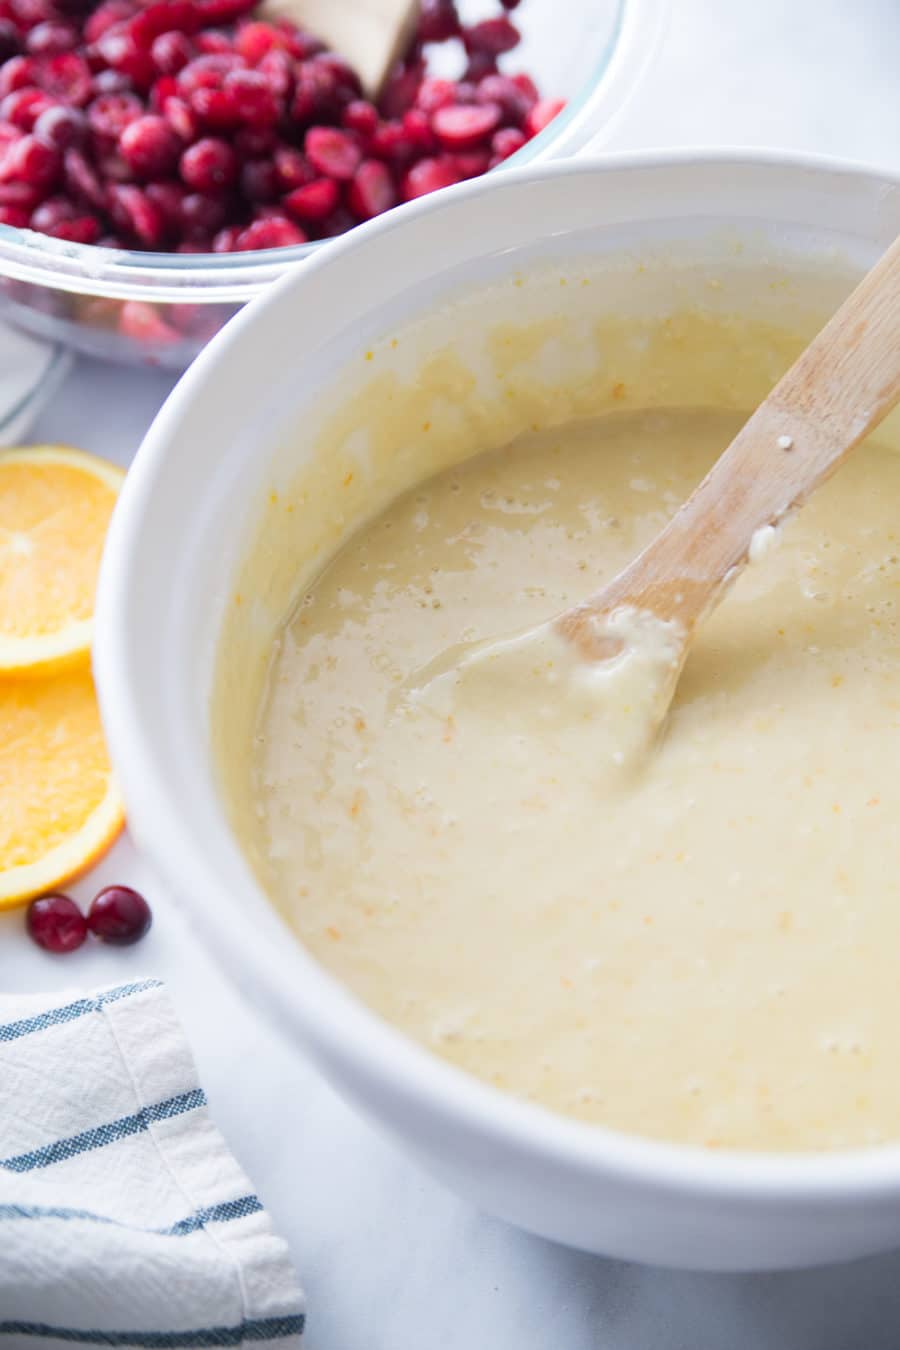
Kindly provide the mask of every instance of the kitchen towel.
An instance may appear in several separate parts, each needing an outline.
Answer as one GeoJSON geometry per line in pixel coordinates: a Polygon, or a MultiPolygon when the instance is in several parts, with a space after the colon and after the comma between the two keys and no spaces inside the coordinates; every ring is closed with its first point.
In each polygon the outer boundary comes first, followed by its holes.
{"type": "Polygon", "coordinates": [[[78,996],[0,996],[0,1347],[134,1346],[153,1350],[248,1345],[295,1350],[304,1326],[304,1300],[283,1241],[273,1233],[269,1217],[209,1116],[190,1051],[172,1005],[159,980],[147,979],[78,996]]]}

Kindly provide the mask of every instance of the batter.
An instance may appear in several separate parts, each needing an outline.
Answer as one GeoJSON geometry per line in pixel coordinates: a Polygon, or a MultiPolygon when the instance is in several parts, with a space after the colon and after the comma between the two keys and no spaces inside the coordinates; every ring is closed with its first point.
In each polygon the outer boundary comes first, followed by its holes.
{"type": "Polygon", "coordinates": [[[537,700],[523,687],[458,679],[458,645],[505,637],[588,596],[647,544],[731,440],[743,419],[731,413],[684,409],[618,415],[531,435],[438,476],[399,500],[339,551],[285,625],[273,659],[254,755],[253,793],[264,828],[273,898],[315,956],[382,1016],[452,1063],[509,1092],[589,1122],[710,1148],[805,1151],[900,1139],[900,838],[900,641],[898,630],[900,457],[863,446],[753,563],[697,637],[665,721],[621,698],[611,710],[573,696],[570,679],[542,684],[537,700]]]}

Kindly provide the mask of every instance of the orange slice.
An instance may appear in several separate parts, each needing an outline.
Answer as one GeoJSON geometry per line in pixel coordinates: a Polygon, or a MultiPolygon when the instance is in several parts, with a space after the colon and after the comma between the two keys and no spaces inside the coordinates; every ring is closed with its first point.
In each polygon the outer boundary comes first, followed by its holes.
{"type": "Polygon", "coordinates": [[[87,667],[76,667],[44,679],[0,678],[0,908],[5,908],[55,888],[88,868],[111,845],[124,823],[123,809],[108,759],[91,674],[87,667]]]}
{"type": "Polygon", "coordinates": [[[0,451],[0,676],[14,673],[43,674],[79,660],[86,662],[91,640],[95,586],[106,529],[124,474],[117,466],[82,451],[62,446],[36,446],[0,451]]]}

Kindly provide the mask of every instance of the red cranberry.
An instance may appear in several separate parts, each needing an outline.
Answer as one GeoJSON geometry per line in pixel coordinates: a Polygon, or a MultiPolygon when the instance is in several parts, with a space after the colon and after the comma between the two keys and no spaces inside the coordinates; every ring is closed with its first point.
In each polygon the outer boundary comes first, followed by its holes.
{"type": "Polygon", "coordinates": [[[312,127],[307,131],[304,142],[305,153],[312,167],[323,175],[342,181],[350,180],[361,162],[362,154],[358,145],[347,132],[331,127],[312,127]]]}
{"type": "Polygon", "coordinates": [[[483,51],[475,51],[470,54],[464,73],[464,82],[469,82],[477,84],[487,77],[498,72],[497,58],[483,51]]]}
{"type": "Polygon", "coordinates": [[[354,100],[345,107],[341,115],[342,125],[347,129],[355,132],[365,140],[369,139],[376,131],[379,120],[378,110],[372,104],[364,100],[354,100]]]}
{"type": "Polygon", "coordinates": [[[188,186],[201,193],[214,193],[230,186],[236,177],[238,165],[234,151],[225,140],[204,137],[186,150],[181,157],[179,165],[180,176],[188,186]]]}
{"type": "Polygon", "coordinates": [[[519,32],[513,23],[504,16],[481,21],[467,28],[463,35],[466,48],[469,52],[482,52],[494,57],[501,55],[513,49],[521,41],[519,32]]]}
{"type": "Polygon", "coordinates": [[[244,16],[256,7],[258,0],[195,0],[195,7],[203,25],[207,26],[231,23],[244,16]]]}
{"type": "Polygon", "coordinates": [[[418,63],[408,66],[402,66],[396,69],[387,82],[379,101],[380,110],[386,118],[399,118],[414,104],[423,77],[424,67],[418,63]]]}
{"type": "Polygon", "coordinates": [[[95,44],[107,30],[129,18],[134,13],[135,5],[131,0],[105,0],[87,17],[83,31],[84,38],[88,44],[95,44]]]}
{"type": "Polygon", "coordinates": [[[163,34],[173,32],[190,33],[195,32],[199,25],[195,7],[190,0],[156,0],[138,9],[127,25],[127,30],[139,48],[146,50],[152,47],[155,40],[163,34]]]}
{"type": "Polygon", "coordinates": [[[0,120],[26,131],[32,130],[37,119],[46,110],[55,106],[53,100],[43,90],[27,87],[9,93],[0,103],[0,120]]]}
{"type": "Polygon", "coordinates": [[[437,147],[429,116],[420,109],[414,108],[405,113],[402,120],[403,131],[416,152],[433,153],[437,147]]]}
{"type": "Polygon", "coordinates": [[[252,202],[265,202],[274,200],[279,194],[280,186],[277,170],[271,160],[259,159],[245,163],[240,172],[239,184],[241,197],[252,202]]]}
{"type": "Polygon", "coordinates": [[[539,97],[539,92],[534,82],[531,77],[524,73],[519,73],[510,77],[512,81],[528,100],[530,106],[537,102],[539,97]]]}
{"type": "Polygon", "coordinates": [[[153,40],[150,50],[151,59],[156,70],[161,75],[175,75],[185,67],[194,56],[194,49],[190,39],[181,31],[169,31],[161,34],[153,40]]]}
{"type": "Polygon", "coordinates": [[[21,229],[27,228],[30,222],[30,218],[28,210],[18,206],[8,205],[0,205],[0,224],[21,229]]]}
{"type": "Polygon", "coordinates": [[[235,124],[253,127],[268,127],[276,124],[282,112],[282,108],[265,75],[259,71],[237,70],[228,74],[224,80],[222,92],[228,96],[233,107],[235,124]]]}
{"type": "Polygon", "coordinates": [[[296,148],[284,146],[277,149],[274,154],[273,161],[281,190],[286,193],[311,182],[316,175],[305,156],[296,148]]]}
{"type": "Polygon", "coordinates": [[[237,226],[228,226],[218,232],[214,237],[212,243],[212,251],[217,253],[232,252],[237,249],[237,242],[242,230],[237,226]]]}
{"type": "Polygon", "coordinates": [[[501,162],[517,152],[525,144],[527,139],[524,132],[514,127],[506,127],[497,131],[492,138],[491,145],[492,155],[496,162],[501,162]]]}
{"type": "Polygon", "coordinates": [[[93,75],[92,90],[95,97],[101,94],[126,93],[133,94],[135,90],[133,83],[126,75],[112,69],[105,69],[93,75]]]}
{"type": "Polygon", "coordinates": [[[51,953],[62,954],[76,950],[84,943],[88,930],[88,924],[80,910],[72,899],[62,894],[54,894],[30,902],[26,916],[27,931],[35,943],[51,953]]]}
{"type": "Polygon", "coordinates": [[[420,42],[442,42],[459,34],[461,27],[454,0],[422,0],[421,11],[418,23],[417,35],[420,42]]]}
{"type": "Polygon", "coordinates": [[[150,88],[155,72],[148,50],[137,42],[132,34],[126,28],[111,28],[104,33],[96,44],[97,53],[107,65],[124,74],[140,89],[150,88]]]}
{"type": "Polygon", "coordinates": [[[46,21],[34,27],[29,33],[26,40],[26,50],[33,55],[54,55],[73,50],[78,45],[79,37],[76,29],[69,24],[52,21],[46,21]]]}
{"type": "Polygon", "coordinates": [[[307,242],[308,236],[284,216],[273,216],[252,223],[238,235],[235,247],[237,251],[248,251],[282,247],[301,244],[307,242]]]}
{"type": "Polygon", "coordinates": [[[403,195],[405,200],[410,200],[459,182],[459,176],[456,166],[449,157],[423,158],[409,170],[403,181],[403,195]]]}
{"type": "Polygon", "coordinates": [[[74,145],[82,145],[87,132],[87,121],[85,115],[78,109],[54,104],[41,113],[34,124],[35,134],[62,150],[74,145]]]}
{"type": "Polygon", "coordinates": [[[70,148],[63,153],[63,183],[67,192],[74,198],[82,200],[96,210],[105,211],[106,196],[103,186],[95,170],[81,151],[76,148],[70,148]]]}
{"type": "Polygon", "coordinates": [[[149,115],[136,119],[128,124],[119,138],[119,153],[136,175],[142,178],[157,178],[166,175],[174,169],[179,157],[181,146],[180,140],[162,117],[149,115]]]}
{"type": "Polygon", "coordinates": [[[30,212],[37,206],[46,194],[46,188],[38,188],[31,184],[20,181],[0,182],[0,205],[22,208],[30,212]]]}
{"type": "Polygon", "coordinates": [[[501,0],[501,3],[504,9],[511,11],[517,8],[521,0],[501,0]]]}
{"type": "Polygon", "coordinates": [[[522,125],[531,105],[530,101],[514,81],[508,77],[500,74],[492,74],[483,79],[479,84],[476,97],[477,102],[496,105],[500,109],[503,122],[519,127],[522,125]]]}
{"type": "Polygon", "coordinates": [[[173,130],[183,142],[189,143],[195,140],[199,134],[199,121],[194,111],[183,99],[176,97],[168,97],[164,102],[162,109],[163,116],[173,130]]]}
{"type": "Polygon", "coordinates": [[[197,33],[195,40],[198,50],[205,54],[232,53],[234,49],[232,41],[225,32],[213,30],[197,33]]]}
{"type": "Polygon", "coordinates": [[[404,166],[415,156],[416,146],[407,133],[402,123],[391,121],[381,123],[372,139],[369,148],[372,156],[387,160],[398,166],[404,166]]]}
{"type": "Polygon", "coordinates": [[[452,150],[463,150],[480,145],[488,139],[501,122],[500,110],[496,104],[467,106],[453,106],[437,109],[432,118],[432,127],[437,137],[446,148],[452,150]]]}
{"type": "Polygon", "coordinates": [[[486,149],[473,149],[467,151],[459,152],[451,157],[458,174],[459,178],[465,180],[479,176],[486,172],[490,164],[491,155],[486,149]]]}
{"type": "Polygon", "coordinates": [[[88,244],[96,243],[101,234],[101,225],[96,216],[83,214],[67,197],[51,197],[37,207],[31,218],[31,228],[45,234],[72,242],[88,244]]]}
{"type": "Polygon", "coordinates": [[[291,108],[291,117],[293,121],[305,126],[315,123],[328,121],[339,115],[343,107],[354,98],[352,94],[348,97],[343,94],[334,73],[314,58],[297,67],[296,85],[291,108]]]}
{"type": "Polygon", "coordinates": [[[565,101],[561,99],[545,99],[537,102],[530,110],[526,118],[525,129],[529,136],[536,136],[565,108],[565,101]]]}
{"type": "Polygon", "coordinates": [[[109,214],[114,224],[125,233],[133,235],[141,246],[150,249],[157,248],[162,241],[165,231],[165,223],[162,212],[141,188],[128,184],[113,184],[109,189],[109,214]]]}
{"type": "Polygon", "coordinates": [[[256,66],[257,73],[264,76],[271,91],[280,102],[287,100],[294,89],[294,66],[289,54],[280,50],[273,50],[265,55],[256,66]]]}
{"type": "Polygon", "coordinates": [[[193,192],[185,194],[181,206],[182,227],[187,238],[206,242],[210,242],[214,234],[225,225],[229,207],[223,198],[201,193],[193,192]]]}
{"type": "Polygon", "coordinates": [[[384,212],[396,204],[397,195],[392,176],[386,166],[379,161],[369,159],[361,163],[352,181],[348,196],[348,205],[361,220],[369,219],[384,212]]]}
{"type": "Polygon", "coordinates": [[[275,48],[283,48],[286,44],[286,36],[268,22],[252,21],[243,25],[238,31],[235,42],[235,50],[251,65],[255,65],[270,51],[275,48]]]}
{"type": "Polygon", "coordinates": [[[97,98],[88,106],[87,113],[88,124],[91,131],[101,144],[108,147],[118,143],[122,133],[129,124],[141,117],[143,110],[140,100],[133,94],[119,93],[121,94],[104,94],[97,98]]]}
{"type": "Polygon", "coordinates": [[[101,940],[112,945],[130,945],[141,939],[150,928],[152,921],[151,911],[145,899],[138,892],[127,886],[110,886],[101,890],[94,898],[88,910],[87,925],[92,933],[101,940]]]}
{"type": "Polygon", "coordinates": [[[38,77],[38,68],[34,58],[22,56],[15,56],[3,63],[0,69],[0,99],[4,98],[14,90],[37,85],[38,77]]]}
{"type": "Polygon", "coordinates": [[[291,215],[303,221],[318,221],[330,215],[337,206],[340,198],[340,189],[337,182],[330,178],[318,178],[305,185],[297,188],[283,199],[283,205],[291,215]]]}
{"type": "Polygon", "coordinates": [[[446,79],[433,78],[424,80],[419,87],[416,98],[416,106],[427,114],[433,114],[438,108],[449,106],[457,102],[457,86],[451,81],[446,79]]]}
{"type": "Polygon", "coordinates": [[[144,190],[148,198],[161,212],[167,233],[171,235],[179,235],[183,222],[183,201],[186,194],[184,187],[179,183],[173,181],[149,182],[144,190]]]}
{"type": "Polygon", "coordinates": [[[56,147],[32,134],[23,137],[8,149],[0,167],[0,181],[18,180],[38,190],[46,190],[53,184],[60,170],[60,157],[56,147]]]}
{"type": "Polygon", "coordinates": [[[233,137],[233,146],[239,157],[243,159],[255,159],[269,154],[274,151],[277,141],[276,131],[272,128],[248,128],[240,128],[233,137]]]}
{"type": "Polygon", "coordinates": [[[358,223],[349,209],[341,206],[334,213],[319,224],[317,234],[319,238],[330,238],[345,234],[358,223]]]}

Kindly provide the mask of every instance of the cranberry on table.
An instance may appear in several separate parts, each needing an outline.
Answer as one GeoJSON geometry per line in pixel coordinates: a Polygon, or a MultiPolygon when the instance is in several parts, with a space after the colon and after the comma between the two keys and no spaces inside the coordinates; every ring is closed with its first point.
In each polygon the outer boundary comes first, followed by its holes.
{"type": "Polygon", "coordinates": [[[31,938],[44,949],[55,954],[64,954],[79,948],[85,940],[88,930],[87,921],[73,900],[64,894],[53,894],[30,902],[26,916],[26,927],[31,938]]]}
{"type": "Polygon", "coordinates": [[[152,923],[152,915],[149,905],[140,893],[127,886],[109,886],[100,891],[93,900],[88,910],[87,925],[93,935],[110,945],[131,945],[145,935],[152,923]]]}

